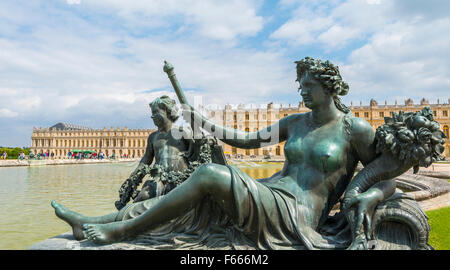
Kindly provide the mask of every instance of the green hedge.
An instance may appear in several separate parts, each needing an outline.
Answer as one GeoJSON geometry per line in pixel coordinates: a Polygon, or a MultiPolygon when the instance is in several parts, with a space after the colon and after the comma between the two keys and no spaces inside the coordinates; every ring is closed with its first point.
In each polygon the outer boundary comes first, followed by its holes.
{"type": "Polygon", "coordinates": [[[17,159],[20,152],[24,152],[26,154],[24,155],[29,155],[30,149],[28,148],[23,148],[17,147],[13,148],[7,147],[0,147],[0,157],[6,150],[7,156],[8,154],[7,159],[17,159]]]}

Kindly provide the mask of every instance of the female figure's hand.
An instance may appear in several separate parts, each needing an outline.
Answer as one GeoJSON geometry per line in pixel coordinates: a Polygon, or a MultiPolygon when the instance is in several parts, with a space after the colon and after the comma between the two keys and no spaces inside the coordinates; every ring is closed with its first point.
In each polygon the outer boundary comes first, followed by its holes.
{"type": "Polygon", "coordinates": [[[343,203],[343,208],[346,213],[348,219],[352,219],[350,223],[352,227],[352,245],[347,249],[367,249],[367,242],[372,239],[372,226],[371,222],[372,220],[372,216],[377,205],[382,199],[382,195],[379,190],[375,189],[371,189],[366,192],[361,193],[353,197],[345,199],[343,203]]]}

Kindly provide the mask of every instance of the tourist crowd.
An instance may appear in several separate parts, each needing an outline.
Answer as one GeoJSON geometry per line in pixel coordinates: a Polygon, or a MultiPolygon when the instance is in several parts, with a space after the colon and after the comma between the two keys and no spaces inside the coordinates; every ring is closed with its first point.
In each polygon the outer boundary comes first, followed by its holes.
{"type": "MultiPolygon", "coordinates": [[[[20,152],[17,157],[17,159],[23,161],[21,160],[25,159],[25,154],[24,152],[20,152]]],[[[5,150],[0,157],[0,159],[2,159],[6,160],[8,158],[8,154],[5,150]]],[[[14,158],[14,155],[11,157],[14,158]]]]}
{"type": "MultiPolygon", "coordinates": [[[[68,160],[69,159],[74,159],[78,160],[85,159],[97,159],[101,160],[105,158],[113,159],[118,158],[113,154],[114,155],[108,157],[102,152],[97,153],[97,152],[78,152],[69,151],[67,155],[68,160]]],[[[32,157],[39,159],[55,159],[55,155],[54,152],[50,152],[50,153],[47,151],[42,153],[38,153],[34,156],[31,152],[29,157],[34,158],[32,157]]],[[[17,158],[17,160],[21,161],[27,158],[27,157],[24,152],[20,152],[17,158]]],[[[5,159],[5,161],[8,157],[8,154],[5,150],[0,156],[0,159],[5,159]]],[[[119,156],[119,158],[134,158],[134,155],[130,156],[126,154],[124,154],[119,156]]]]}

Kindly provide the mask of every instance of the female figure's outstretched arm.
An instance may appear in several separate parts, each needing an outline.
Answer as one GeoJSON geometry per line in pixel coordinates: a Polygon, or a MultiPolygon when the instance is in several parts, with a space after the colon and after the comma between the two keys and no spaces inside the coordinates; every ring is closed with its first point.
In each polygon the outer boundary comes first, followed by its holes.
{"type": "Polygon", "coordinates": [[[225,143],[235,147],[247,149],[254,149],[269,145],[277,144],[287,139],[289,123],[295,118],[295,115],[288,116],[269,126],[254,132],[248,132],[224,126],[213,122],[191,107],[189,107],[184,113],[186,121],[193,121],[194,125],[201,124],[201,127],[206,130],[225,143]]]}

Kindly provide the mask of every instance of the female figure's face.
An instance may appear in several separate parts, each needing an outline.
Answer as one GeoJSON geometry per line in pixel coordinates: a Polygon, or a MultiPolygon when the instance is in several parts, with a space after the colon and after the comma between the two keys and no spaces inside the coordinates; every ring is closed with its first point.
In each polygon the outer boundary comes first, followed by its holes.
{"type": "Polygon", "coordinates": [[[303,99],[304,103],[306,107],[312,110],[323,105],[327,104],[330,100],[331,96],[324,88],[321,83],[312,76],[307,72],[300,78],[299,82],[301,91],[301,95],[303,99]]]}

